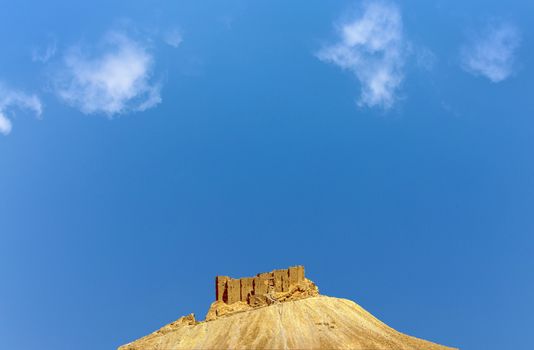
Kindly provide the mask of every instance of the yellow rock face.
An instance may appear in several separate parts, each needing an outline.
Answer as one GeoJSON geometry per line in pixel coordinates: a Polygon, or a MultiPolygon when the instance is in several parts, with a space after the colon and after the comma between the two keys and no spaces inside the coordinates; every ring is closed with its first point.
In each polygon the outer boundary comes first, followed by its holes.
{"type": "Polygon", "coordinates": [[[349,300],[322,296],[317,296],[304,299],[272,304],[268,306],[250,309],[216,318],[210,321],[196,322],[191,315],[170,324],[158,331],[138,340],[120,347],[119,350],[167,350],[190,349],[331,349],[378,350],[445,350],[450,348],[402,334],[387,326],[355,303],[349,300]]]}

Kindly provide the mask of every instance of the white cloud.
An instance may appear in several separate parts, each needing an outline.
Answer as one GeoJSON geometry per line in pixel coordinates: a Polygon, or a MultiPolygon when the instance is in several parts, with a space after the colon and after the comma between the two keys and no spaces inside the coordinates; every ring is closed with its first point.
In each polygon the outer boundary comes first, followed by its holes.
{"type": "Polygon", "coordinates": [[[155,106],[161,102],[160,89],[159,83],[153,81],[152,72],[154,59],[147,48],[123,34],[112,32],[105,37],[103,50],[98,55],[89,55],[83,52],[80,47],[73,47],[65,57],[63,69],[55,81],[56,91],[59,97],[69,104],[79,109],[85,114],[103,113],[111,117],[116,114],[145,110],[155,106]]]}
{"type": "Polygon", "coordinates": [[[0,133],[7,135],[11,132],[12,128],[12,124],[10,120],[6,117],[4,115],[1,111],[0,113],[0,133]]]}
{"type": "Polygon", "coordinates": [[[172,29],[174,30],[167,31],[164,35],[164,39],[165,43],[175,48],[179,47],[180,45],[183,41],[183,36],[181,32],[177,29],[172,29]]]}
{"type": "Polygon", "coordinates": [[[39,117],[42,113],[42,104],[39,98],[35,95],[31,95],[15,90],[9,89],[2,85],[0,85],[0,133],[6,135],[10,133],[12,129],[12,123],[10,118],[8,118],[8,114],[13,114],[13,109],[25,109],[34,112],[39,117]]]}
{"type": "Polygon", "coordinates": [[[399,8],[392,4],[381,2],[372,2],[365,5],[361,16],[349,22],[339,26],[340,42],[323,48],[316,56],[323,61],[332,63],[344,69],[352,72],[360,82],[362,91],[358,101],[359,106],[380,107],[387,109],[392,107],[398,98],[398,91],[404,78],[403,70],[407,48],[403,33],[403,25],[402,18],[399,8]]]}
{"type": "Polygon", "coordinates": [[[514,72],[515,56],[515,52],[519,46],[521,38],[519,30],[513,24],[501,22],[492,25],[483,32],[478,35],[469,43],[464,46],[461,51],[462,67],[468,72],[477,76],[481,75],[496,83],[505,80],[514,72]]]}

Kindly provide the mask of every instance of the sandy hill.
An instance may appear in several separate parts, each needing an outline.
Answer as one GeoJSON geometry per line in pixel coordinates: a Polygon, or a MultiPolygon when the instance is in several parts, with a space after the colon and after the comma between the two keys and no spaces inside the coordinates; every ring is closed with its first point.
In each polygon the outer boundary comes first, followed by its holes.
{"type": "Polygon", "coordinates": [[[232,287],[231,279],[224,277],[224,284],[218,277],[217,299],[212,305],[205,321],[197,322],[193,315],[185,316],[153,333],[126,345],[121,346],[118,350],[167,350],[190,349],[306,349],[417,350],[440,350],[453,349],[400,333],[380,321],[355,303],[349,300],[318,295],[318,289],[312,282],[304,278],[303,269],[299,279],[287,284],[280,280],[280,285],[270,277],[275,275],[259,274],[256,283],[266,282],[267,292],[264,298],[258,293],[253,282],[252,289],[245,283],[247,293],[239,297],[231,304],[227,303],[229,294],[226,286],[232,287]]]}

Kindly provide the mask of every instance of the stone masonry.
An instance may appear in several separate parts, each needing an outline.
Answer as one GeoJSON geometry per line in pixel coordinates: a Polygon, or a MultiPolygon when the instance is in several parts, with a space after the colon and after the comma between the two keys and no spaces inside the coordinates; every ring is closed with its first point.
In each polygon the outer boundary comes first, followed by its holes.
{"type": "Polygon", "coordinates": [[[276,270],[266,273],[260,273],[253,277],[248,277],[237,279],[233,279],[227,276],[216,276],[215,280],[216,294],[216,301],[221,301],[227,304],[232,304],[240,301],[250,304],[252,297],[262,297],[268,293],[288,292],[290,288],[304,282],[305,278],[303,266],[296,266],[286,269],[276,270]]]}

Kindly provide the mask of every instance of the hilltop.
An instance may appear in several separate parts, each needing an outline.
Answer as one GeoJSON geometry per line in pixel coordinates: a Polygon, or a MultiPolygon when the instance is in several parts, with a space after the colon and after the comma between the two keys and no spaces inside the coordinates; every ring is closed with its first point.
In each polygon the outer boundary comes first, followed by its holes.
{"type": "Polygon", "coordinates": [[[205,321],[197,321],[193,314],[185,316],[147,336],[120,347],[119,350],[231,349],[343,349],[440,350],[453,349],[400,333],[383,323],[352,301],[319,295],[318,287],[304,276],[304,267],[298,266],[283,270],[277,270],[248,278],[234,279],[224,276],[216,276],[216,299],[210,308],[205,321]]]}

